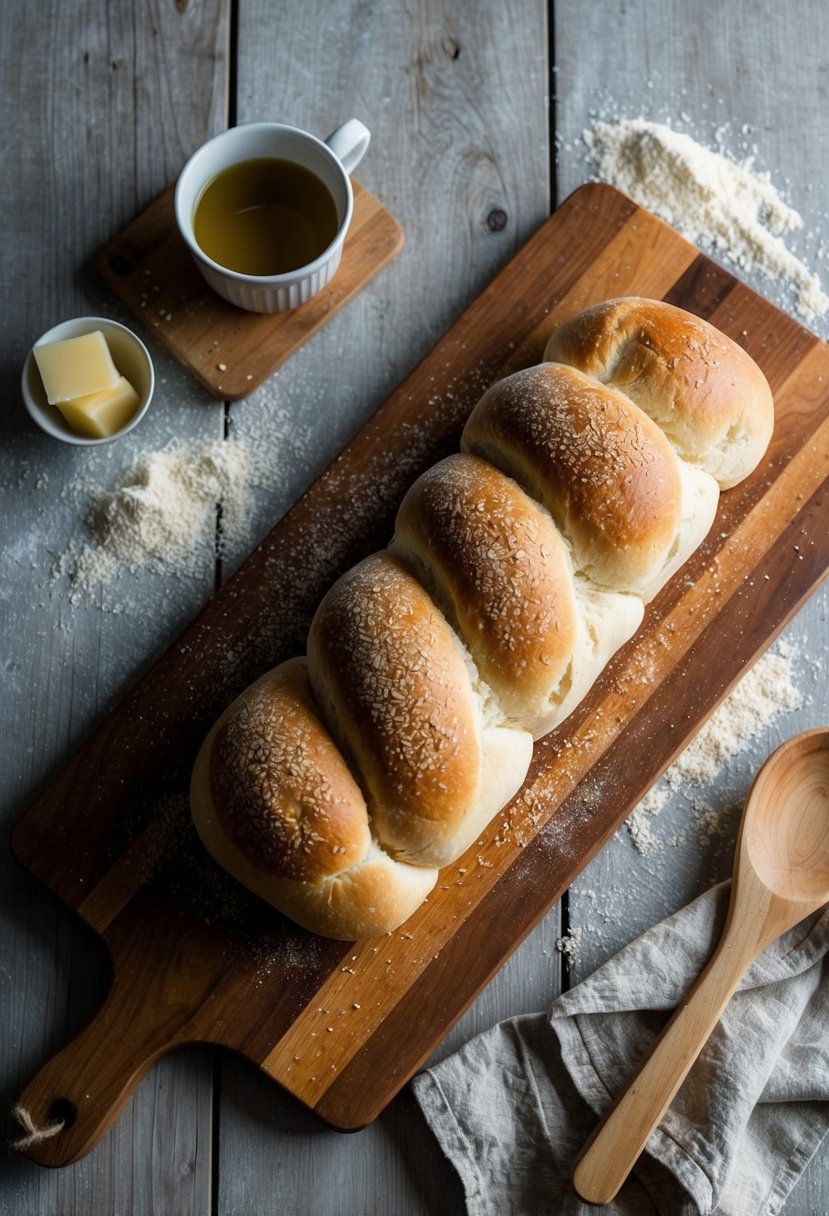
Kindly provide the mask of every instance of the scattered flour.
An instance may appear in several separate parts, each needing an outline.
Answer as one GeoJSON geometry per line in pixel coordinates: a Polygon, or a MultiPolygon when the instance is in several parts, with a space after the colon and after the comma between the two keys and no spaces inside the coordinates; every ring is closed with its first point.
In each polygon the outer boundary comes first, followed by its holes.
{"type": "Polygon", "coordinates": [[[802,217],[784,201],[766,173],[755,170],[753,154],[738,163],[723,153],[706,148],[686,133],[674,131],[670,126],[641,117],[611,121],[598,120],[582,134],[599,175],[619,187],[645,208],[655,212],[691,239],[724,254],[740,268],[761,273],[793,287],[797,310],[809,319],[829,310],[829,300],[817,276],[787,248],[782,236],[802,227],[802,217]]]}
{"type": "MultiPolygon", "coordinates": [[[[636,848],[644,856],[660,851],[667,842],[653,833],[654,822],[673,791],[687,792],[710,784],[728,760],[771,724],[779,714],[797,708],[803,700],[792,679],[792,650],[782,643],[776,650],[765,653],[746,674],[731,694],[702,728],[678,759],[640,802],[625,823],[636,848]]],[[[691,796],[692,817],[701,838],[720,833],[723,829],[723,818],[733,813],[735,807],[727,807],[722,812],[691,796]]]]}
{"type": "Polygon", "coordinates": [[[664,783],[658,781],[645,795],[625,822],[635,847],[641,855],[646,856],[659,851],[660,843],[654,835],[652,829],[653,822],[668,800],[669,792],[664,783]]]}
{"type": "Polygon", "coordinates": [[[250,492],[251,455],[243,444],[218,441],[189,444],[173,443],[162,449],[144,454],[117,489],[98,498],[86,519],[93,541],[83,545],[77,554],[72,575],[74,594],[83,594],[99,583],[108,581],[122,570],[134,572],[145,569],[194,577],[203,571],[205,546],[213,547],[219,507],[221,503],[221,533],[231,537],[243,529],[250,492]]]}
{"type": "Polygon", "coordinates": [[[728,759],[739,751],[745,743],[759,735],[780,713],[798,708],[802,698],[792,681],[791,654],[780,650],[767,653],[749,670],[729,697],[702,728],[665,776],[672,790],[680,788],[685,784],[704,786],[712,780],[728,759]]]}
{"type": "Polygon", "coordinates": [[[569,962],[574,963],[578,961],[582,942],[583,930],[581,927],[571,927],[564,936],[557,939],[556,944],[556,949],[567,958],[569,962]]]}

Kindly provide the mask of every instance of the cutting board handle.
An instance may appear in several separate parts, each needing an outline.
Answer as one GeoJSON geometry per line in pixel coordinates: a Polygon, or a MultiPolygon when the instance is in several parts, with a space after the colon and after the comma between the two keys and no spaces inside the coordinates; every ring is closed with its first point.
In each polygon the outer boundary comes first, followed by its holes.
{"type": "Polygon", "coordinates": [[[221,937],[205,935],[199,923],[194,930],[186,920],[172,917],[162,904],[144,908],[141,935],[125,926],[112,926],[107,941],[112,961],[113,981],[102,1008],[82,1032],[46,1063],[21,1096],[18,1105],[26,1111],[35,1129],[46,1129],[62,1118],[62,1130],[34,1143],[24,1150],[33,1160],[54,1167],[71,1164],[91,1150],[106,1133],[152,1064],[177,1046],[212,1039],[207,1027],[197,1024],[197,1015],[214,992],[229,964],[221,937]]]}
{"type": "Polygon", "coordinates": [[[71,1164],[91,1150],[109,1129],[151,1065],[177,1043],[163,1010],[149,1006],[149,994],[159,995],[155,984],[147,984],[143,995],[126,983],[120,983],[117,976],[102,1008],[81,1033],[44,1065],[22,1094],[17,1105],[27,1113],[35,1129],[46,1130],[62,1120],[61,1130],[28,1146],[23,1151],[40,1164],[55,1167],[71,1164]]]}

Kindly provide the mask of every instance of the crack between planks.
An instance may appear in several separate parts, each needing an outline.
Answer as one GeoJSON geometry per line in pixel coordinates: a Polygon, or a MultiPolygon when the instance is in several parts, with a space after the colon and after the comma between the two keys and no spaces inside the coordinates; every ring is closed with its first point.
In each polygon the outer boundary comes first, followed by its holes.
{"type": "MultiPolygon", "coordinates": [[[[229,0],[228,29],[228,50],[227,127],[237,126],[238,116],[238,49],[239,27],[239,0],[229,0]]],[[[214,554],[214,595],[219,591],[223,581],[222,540],[222,503],[217,503],[214,554]]],[[[226,399],[223,403],[223,427],[222,440],[226,442],[229,437],[231,421],[230,409],[232,403],[226,399]]]]}
{"type": "Polygon", "coordinates": [[[214,1045],[212,1052],[211,1087],[212,1087],[211,1102],[210,1182],[210,1213],[214,1216],[219,1212],[220,1188],[220,1138],[222,1079],[222,1049],[214,1045]]]}
{"type": "Polygon", "coordinates": [[[556,150],[557,96],[556,50],[555,41],[555,0],[549,0],[546,9],[547,28],[548,78],[548,146],[549,168],[549,210],[551,214],[557,209],[558,200],[557,149],[556,150]]]}
{"type": "MultiPolygon", "coordinates": [[[[213,1047],[211,1079],[210,1146],[210,1188],[209,1195],[210,1213],[214,1216],[220,1211],[222,1069],[222,1050],[218,1047],[213,1047]]],[[[239,0],[229,0],[228,24],[227,89],[227,127],[237,126],[238,114],[238,56],[239,0]]],[[[216,507],[216,519],[214,543],[214,576],[213,585],[214,595],[220,590],[224,577],[222,553],[222,528],[223,506],[221,500],[216,507]]],[[[231,426],[230,401],[225,399],[223,403],[222,442],[228,442],[231,426]]]]}
{"type": "MultiPolygon", "coordinates": [[[[560,923],[559,928],[561,941],[567,942],[569,936],[571,924],[570,893],[569,888],[562,893],[559,905],[560,913],[560,923]]],[[[558,950],[561,972],[561,993],[567,992],[573,985],[571,956],[564,950],[558,950]]]]}

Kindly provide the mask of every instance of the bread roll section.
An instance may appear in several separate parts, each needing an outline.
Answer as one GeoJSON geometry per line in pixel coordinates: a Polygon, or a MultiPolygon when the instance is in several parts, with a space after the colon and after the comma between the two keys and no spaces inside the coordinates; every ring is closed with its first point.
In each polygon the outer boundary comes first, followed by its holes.
{"type": "Polygon", "coordinates": [[[462,436],[462,452],[439,463],[416,480],[400,507],[392,543],[337,580],[311,622],[307,659],[290,660],[259,680],[227,709],[204,742],[194,770],[191,801],[196,827],[212,855],[250,889],[314,932],[348,940],[388,932],[407,919],[436,883],[438,868],[458,859],[521,786],[530,762],[533,742],[572,713],[618,648],[635,633],[649,601],[704,538],[716,511],[720,488],[744,477],[763,455],[774,422],[771,395],[762,374],[744,352],[704,322],[664,303],[637,299],[605,302],[566,322],[547,344],[548,361],[493,384],[472,412],[462,436]]]}
{"type": "Polygon", "coordinates": [[[453,455],[417,479],[403,501],[397,520],[391,549],[417,573],[437,603],[443,607],[469,651],[476,668],[507,719],[537,734],[532,721],[549,701],[566,689],[579,627],[573,574],[567,548],[551,517],[514,482],[485,461],[473,456],[453,455]]]}
{"type": "Polygon", "coordinates": [[[476,673],[454,631],[418,581],[392,556],[383,552],[367,559],[339,580],[323,600],[313,620],[309,637],[309,664],[315,695],[362,779],[370,807],[373,829],[381,846],[398,859],[425,865],[443,866],[461,854],[522,783],[531,756],[531,738],[496,718],[492,720],[476,688],[476,673]]]}
{"type": "Polygon", "coordinates": [[[410,566],[451,621],[473,660],[487,702],[508,724],[526,730],[534,739],[545,735],[575,707],[617,648],[634,633],[642,619],[643,605],[639,598],[603,590],[575,573],[569,547],[548,510],[490,462],[475,456],[463,454],[448,458],[421,476],[409,490],[398,514],[391,550],[410,566]]]}
{"type": "Polygon", "coordinates": [[[547,363],[514,374],[491,387],[475,408],[463,432],[462,447],[491,461],[517,480],[546,507],[571,548],[576,567],[601,587],[634,593],[649,600],[706,533],[715,513],[719,495],[717,483],[707,474],[682,463],[662,430],[626,396],[561,363],[547,363]]]}
{"type": "Polygon", "coordinates": [[[666,303],[631,296],[594,305],[559,327],[546,346],[543,359],[565,363],[624,393],[660,426],[683,459],[707,471],[724,491],[748,476],[762,458],[770,441],[774,419],[773,402],[768,383],[759,367],[741,347],[705,321],[666,303]]]}
{"type": "Polygon", "coordinates": [[[366,802],[353,775],[315,708],[305,660],[294,658],[255,682],[228,708],[210,732],[197,758],[191,785],[191,802],[196,825],[204,845],[237,880],[305,927],[328,937],[351,939],[385,933],[391,922],[402,923],[421,903],[435,884],[438,869],[401,864],[378,846],[370,829],[366,802]]]}

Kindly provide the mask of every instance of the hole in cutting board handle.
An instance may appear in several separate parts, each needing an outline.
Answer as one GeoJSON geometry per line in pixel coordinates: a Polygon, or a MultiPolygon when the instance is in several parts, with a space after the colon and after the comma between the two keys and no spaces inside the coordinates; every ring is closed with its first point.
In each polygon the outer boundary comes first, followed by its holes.
{"type": "Polygon", "coordinates": [[[119,254],[115,254],[109,260],[109,266],[112,272],[119,277],[123,277],[131,273],[133,266],[127,258],[119,254]]]}
{"type": "Polygon", "coordinates": [[[48,1121],[52,1123],[63,1122],[63,1130],[67,1130],[76,1122],[77,1116],[77,1111],[75,1106],[69,1099],[63,1098],[58,1098],[52,1104],[48,1113],[48,1121]]]}

